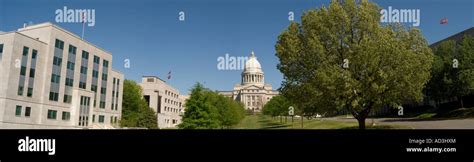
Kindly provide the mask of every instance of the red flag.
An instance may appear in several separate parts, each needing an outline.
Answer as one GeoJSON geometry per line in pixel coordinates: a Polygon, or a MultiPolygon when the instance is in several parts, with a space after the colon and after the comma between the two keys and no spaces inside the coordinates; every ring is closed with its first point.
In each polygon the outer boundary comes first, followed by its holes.
{"type": "Polygon", "coordinates": [[[171,79],[171,71],[169,71],[168,76],[168,80],[171,79]]]}
{"type": "Polygon", "coordinates": [[[440,24],[448,24],[448,19],[446,18],[444,18],[440,20],[440,24]]]}

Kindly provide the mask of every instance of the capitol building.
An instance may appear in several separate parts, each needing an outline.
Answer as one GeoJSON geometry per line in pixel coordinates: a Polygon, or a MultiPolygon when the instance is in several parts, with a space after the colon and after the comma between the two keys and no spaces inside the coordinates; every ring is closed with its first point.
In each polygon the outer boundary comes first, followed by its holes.
{"type": "Polygon", "coordinates": [[[279,95],[278,91],[273,90],[271,84],[265,84],[264,73],[259,62],[256,57],[253,51],[252,51],[251,55],[245,64],[244,70],[241,75],[241,83],[234,86],[233,91],[220,91],[219,93],[227,97],[229,97],[237,101],[242,102],[247,110],[251,110],[255,112],[260,112],[265,104],[274,96],[279,95]]]}

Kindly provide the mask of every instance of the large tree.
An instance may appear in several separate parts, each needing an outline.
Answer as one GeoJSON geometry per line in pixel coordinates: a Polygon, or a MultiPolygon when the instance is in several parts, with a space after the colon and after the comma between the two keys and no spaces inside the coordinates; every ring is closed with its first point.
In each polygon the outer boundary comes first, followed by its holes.
{"type": "Polygon", "coordinates": [[[321,109],[317,111],[334,111],[334,109],[344,109],[352,113],[354,117],[358,120],[360,129],[365,129],[365,120],[371,112],[378,108],[388,105],[394,107],[401,105],[404,101],[420,101],[422,97],[422,91],[430,76],[430,71],[432,60],[432,53],[426,41],[419,30],[415,28],[408,29],[398,24],[392,24],[384,25],[380,24],[380,8],[374,3],[363,0],[357,3],[353,0],[339,1],[333,0],[327,8],[323,7],[305,12],[301,17],[302,23],[292,22],[288,28],[281,33],[276,44],[276,54],[280,61],[278,68],[283,74],[285,80],[282,84],[282,93],[295,103],[304,108],[321,109]]]}
{"type": "Polygon", "coordinates": [[[148,106],[147,102],[143,99],[142,95],[142,91],[141,87],[131,80],[125,80],[124,83],[123,93],[122,110],[122,117],[120,123],[122,127],[130,127],[153,128],[157,128],[157,117],[156,112],[148,106]]]}

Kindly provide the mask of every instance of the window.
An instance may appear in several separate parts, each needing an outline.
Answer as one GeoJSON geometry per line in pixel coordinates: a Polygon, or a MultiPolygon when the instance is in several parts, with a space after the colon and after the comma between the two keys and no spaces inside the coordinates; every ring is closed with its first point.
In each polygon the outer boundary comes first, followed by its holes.
{"type": "Polygon", "coordinates": [[[98,123],[99,122],[100,123],[104,123],[104,120],[105,116],[101,115],[99,115],[98,123]]]}
{"type": "Polygon", "coordinates": [[[67,64],[67,69],[72,70],[74,70],[75,63],[68,61],[67,64]]]}
{"type": "Polygon", "coordinates": [[[47,119],[56,119],[57,115],[57,111],[55,110],[48,110],[47,117],[47,119]]]}
{"type": "Polygon", "coordinates": [[[23,91],[24,87],[23,86],[19,86],[18,89],[18,95],[21,96],[23,95],[23,91]]]}
{"type": "Polygon", "coordinates": [[[23,51],[23,56],[27,56],[28,55],[29,47],[24,46],[23,51]]]}
{"type": "Polygon", "coordinates": [[[82,51],[82,58],[87,60],[89,57],[89,53],[86,51],[82,51]]]}
{"type": "Polygon", "coordinates": [[[26,67],[25,66],[21,66],[20,76],[21,74],[21,76],[25,76],[26,74],[26,67]]]}
{"type": "Polygon", "coordinates": [[[55,43],[55,47],[60,49],[63,50],[64,48],[64,42],[58,39],[56,39],[55,43]]]}
{"type": "Polygon", "coordinates": [[[60,79],[60,76],[55,74],[52,74],[51,81],[53,83],[59,83],[60,79]]]}
{"type": "Polygon", "coordinates": [[[71,120],[70,119],[70,112],[67,112],[63,111],[62,114],[62,120],[67,121],[71,120]]]}
{"type": "Polygon", "coordinates": [[[82,82],[79,83],[79,88],[86,89],[86,83],[82,82]]]}
{"type": "Polygon", "coordinates": [[[100,62],[100,58],[98,56],[94,56],[94,63],[99,64],[100,62]]]}
{"type": "Polygon", "coordinates": [[[103,67],[108,67],[109,62],[106,60],[104,60],[103,63],[103,67]]]}
{"type": "Polygon", "coordinates": [[[25,117],[30,117],[31,113],[31,107],[25,107],[25,117]]]}
{"type": "Polygon", "coordinates": [[[100,103],[99,107],[103,109],[104,107],[105,109],[105,101],[100,101],[100,103]]]}
{"type": "Polygon", "coordinates": [[[61,58],[54,56],[53,61],[53,65],[55,65],[60,66],[62,61],[62,58],[61,58]]]}
{"type": "Polygon", "coordinates": [[[97,85],[92,85],[91,88],[92,91],[97,92],[97,85]]]}
{"type": "Polygon", "coordinates": [[[66,103],[71,103],[72,100],[72,96],[70,95],[64,95],[63,102],[66,103]]]}
{"type": "Polygon", "coordinates": [[[68,86],[72,87],[73,85],[73,79],[67,78],[66,79],[65,85],[68,86]]]}
{"type": "Polygon", "coordinates": [[[29,73],[30,78],[34,78],[35,76],[35,69],[31,68],[30,69],[30,75],[29,73]]]}
{"type": "Polygon", "coordinates": [[[76,54],[76,50],[77,48],[75,46],[71,45],[69,45],[69,53],[76,55],[74,54],[76,54]]]}
{"type": "Polygon", "coordinates": [[[33,88],[31,88],[29,87],[27,91],[27,97],[32,97],[33,92],[33,88]]]}
{"type": "Polygon", "coordinates": [[[106,88],[102,87],[101,90],[101,94],[105,94],[106,92],[106,88]]]}
{"type": "Polygon", "coordinates": [[[87,67],[81,66],[81,68],[80,73],[83,74],[87,74],[87,67]]]}
{"type": "Polygon", "coordinates": [[[95,122],[95,115],[93,115],[92,118],[92,122],[95,122]]]}
{"type": "Polygon", "coordinates": [[[16,105],[15,116],[21,116],[22,106],[18,105],[16,105]]]}
{"type": "Polygon", "coordinates": [[[107,81],[107,76],[109,75],[105,74],[102,74],[102,79],[103,81],[107,81]]]}
{"type": "Polygon", "coordinates": [[[110,122],[111,124],[114,123],[113,120],[113,116],[110,116],[110,122]]]}
{"type": "Polygon", "coordinates": [[[114,119],[114,123],[117,123],[117,116],[115,116],[114,119]]]}
{"type": "Polygon", "coordinates": [[[32,59],[36,59],[37,55],[37,50],[33,49],[32,52],[32,59]]]}
{"type": "Polygon", "coordinates": [[[55,92],[50,92],[49,96],[49,100],[52,101],[58,101],[58,99],[59,93],[55,92]]]}
{"type": "Polygon", "coordinates": [[[98,71],[94,70],[93,71],[93,76],[94,78],[98,78],[98,71]]]}

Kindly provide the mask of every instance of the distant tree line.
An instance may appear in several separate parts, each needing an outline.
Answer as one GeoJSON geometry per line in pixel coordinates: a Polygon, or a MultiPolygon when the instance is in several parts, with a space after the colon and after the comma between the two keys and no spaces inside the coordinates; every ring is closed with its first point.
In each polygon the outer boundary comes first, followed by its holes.
{"type": "Polygon", "coordinates": [[[467,35],[458,43],[453,40],[444,41],[435,47],[433,47],[434,56],[434,60],[431,72],[432,76],[426,88],[426,95],[436,102],[437,108],[443,102],[452,100],[453,99],[458,99],[460,107],[464,107],[464,103],[462,97],[473,94],[474,92],[474,38],[467,35]]]}
{"type": "Polygon", "coordinates": [[[186,101],[184,114],[182,117],[182,123],[178,125],[178,128],[185,129],[217,129],[230,128],[238,124],[245,116],[246,112],[242,103],[232,100],[234,99],[229,98],[210,90],[206,88],[200,83],[196,83],[191,90],[190,98],[186,101]]]}

